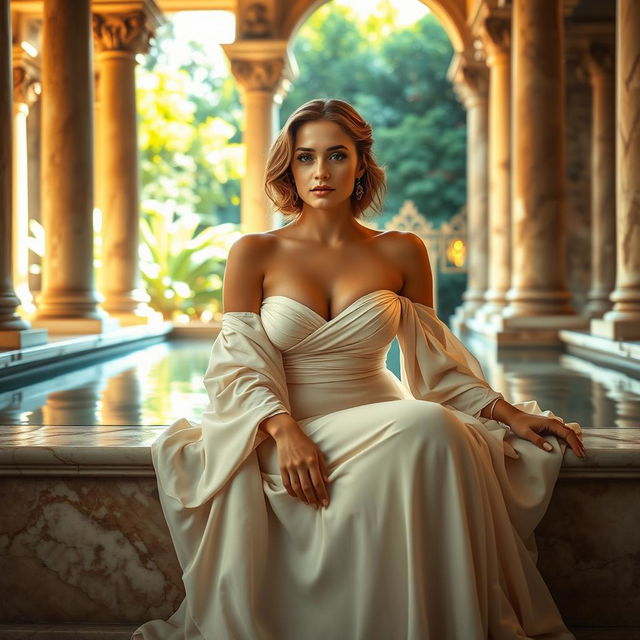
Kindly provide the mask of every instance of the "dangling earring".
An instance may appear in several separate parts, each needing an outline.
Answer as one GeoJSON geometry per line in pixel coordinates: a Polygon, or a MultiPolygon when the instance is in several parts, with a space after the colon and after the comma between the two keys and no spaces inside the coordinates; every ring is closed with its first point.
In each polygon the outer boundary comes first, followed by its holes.
{"type": "Polygon", "coordinates": [[[356,180],[355,195],[357,200],[361,200],[364,194],[364,188],[361,183],[360,178],[356,178],[356,180]]]}

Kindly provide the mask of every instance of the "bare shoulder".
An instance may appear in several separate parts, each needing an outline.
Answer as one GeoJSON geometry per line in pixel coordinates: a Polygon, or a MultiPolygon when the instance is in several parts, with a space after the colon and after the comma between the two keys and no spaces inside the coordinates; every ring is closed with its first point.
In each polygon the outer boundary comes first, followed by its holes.
{"type": "Polygon", "coordinates": [[[380,241],[384,243],[387,254],[399,268],[402,272],[404,285],[401,294],[413,300],[429,306],[433,306],[433,287],[432,272],[427,248],[423,240],[416,234],[409,231],[391,230],[384,233],[384,238],[380,236],[380,241]]]}
{"type": "Polygon", "coordinates": [[[278,240],[269,232],[246,233],[233,243],[228,253],[223,282],[223,311],[246,311],[259,312],[262,296],[262,284],[264,273],[264,266],[269,256],[275,249],[278,240]]]}

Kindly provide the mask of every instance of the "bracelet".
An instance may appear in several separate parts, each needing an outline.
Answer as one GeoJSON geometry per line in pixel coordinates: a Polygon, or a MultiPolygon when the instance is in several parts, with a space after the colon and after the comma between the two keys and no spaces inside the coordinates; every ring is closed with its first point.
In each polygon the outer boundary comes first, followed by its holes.
{"type": "Polygon", "coordinates": [[[501,399],[501,397],[498,397],[494,399],[494,400],[491,404],[490,415],[489,419],[492,420],[494,419],[493,414],[494,409],[497,402],[497,401],[501,399]]]}

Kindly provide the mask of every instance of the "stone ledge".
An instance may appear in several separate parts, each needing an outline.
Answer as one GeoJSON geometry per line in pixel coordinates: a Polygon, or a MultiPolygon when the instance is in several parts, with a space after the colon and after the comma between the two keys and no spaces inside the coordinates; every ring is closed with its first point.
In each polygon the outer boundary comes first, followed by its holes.
{"type": "Polygon", "coordinates": [[[569,353],[594,362],[623,370],[636,376],[640,375],[640,341],[629,341],[615,340],[593,335],[587,332],[567,330],[559,332],[559,337],[569,353]]]}
{"type": "MultiPolygon", "coordinates": [[[[111,356],[118,348],[122,350],[131,348],[132,344],[144,340],[161,339],[172,331],[173,327],[171,322],[163,321],[155,324],[126,326],[103,334],[64,336],[51,336],[48,343],[18,349],[0,350],[0,390],[2,386],[2,378],[10,375],[13,384],[16,380],[16,374],[21,374],[43,364],[60,364],[61,360],[82,358],[95,361],[97,352],[103,352],[108,350],[111,356]]],[[[65,367],[70,363],[66,362],[65,367]]]]}
{"type": "MultiPolygon", "coordinates": [[[[4,568],[0,576],[0,638],[37,638],[99,640],[121,639],[124,626],[159,617],[166,619],[175,611],[183,596],[181,573],[164,519],[150,457],[149,444],[164,427],[111,427],[100,435],[90,428],[65,427],[56,439],[51,432],[61,427],[17,427],[18,434],[6,427],[0,428],[0,536],[4,568]],[[80,446],[70,444],[74,435],[80,446]]],[[[599,434],[585,430],[587,448],[593,440],[589,460],[580,460],[568,451],[547,511],[536,532],[540,569],[569,627],[628,626],[617,635],[595,635],[593,628],[575,636],[580,640],[630,640],[640,624],[640,593],[635,585],[640,571],[640,545],[636,525],[640,516],[640,446],[608,441],[596,443],[599,434]]],[[[636,434],[640,429],[602,429],[598,432],[636,434]]]]}
{"type": "MultiPolygon", "coordinates": [[[[162,426],[67,427],[53,426],[28,427],[1,426],[0,431],[0,476],[91,476],[154,477],[154,470],[152,464],[150,446],[153,441],[166,427],[162,426]]],[[[569,449],[565,453],[559,477],[578,478],[640,478],[640,428],[621,429],[584,429],[587,458],[579,459],[569,449]],[[623,437],[636,440],[632,443],[609,440],[604,436],[623,437]]]]}

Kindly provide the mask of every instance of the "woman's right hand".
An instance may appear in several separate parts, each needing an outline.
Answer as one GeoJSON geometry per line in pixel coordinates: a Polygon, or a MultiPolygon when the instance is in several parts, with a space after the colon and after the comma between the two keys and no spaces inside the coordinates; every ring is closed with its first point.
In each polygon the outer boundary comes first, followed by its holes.
{"type": "Polygon", "coordinates": [[[276,442],[279,464],[283,483],[288,493],[293,497],[313,506],[317,509],[322,506],[329,506],[329,497],[325,483],[330,482],[324,456],[314,441],[306,435],[295,420],[289,414],[280,414],[269,420],[279,419],[277,430],[266,425],[265,430],[271,434],[276,442]]]}

